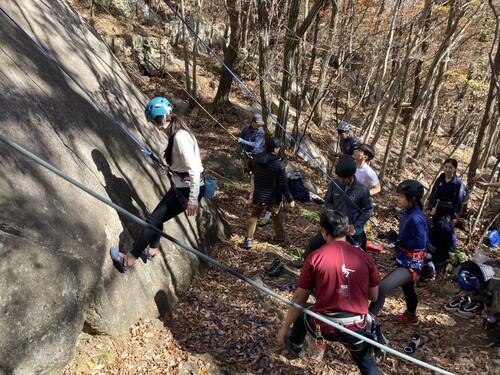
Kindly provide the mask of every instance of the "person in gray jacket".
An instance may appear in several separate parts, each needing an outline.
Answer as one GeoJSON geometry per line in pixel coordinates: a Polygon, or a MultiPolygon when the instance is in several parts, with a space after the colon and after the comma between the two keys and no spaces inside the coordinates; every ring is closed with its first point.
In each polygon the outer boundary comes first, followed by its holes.
{"type": "Polygon", "coordinates": [[[259,218],[265,210],[270,211],[275,235],[275,243],[282,243],[284,240],[284,226],[281,219],[282,195],[289,202],[291,207],[295,207],[295,203],[289,189],[284,166],[278,155],[282,144],[278,138],[272,137],[266,143],[265,152],[256,155],[254,162],[254,186],[252,203],[253,207],[251,216],[248,225],[245,240],[240,246],[247,249],[252,247],[252,240],[257,224],[259,218]]]}
{"type": "MultiPolygon", "coordinates": [[[[337,177],[330,182],[325,198],[325,208],[337,210],[342,212],[349,218],[349,225],[347,235],[348,242],[366,251],[366,235],[364,231],[364,226],[373,213],[373,208],[372,199],[368,187],[358,181],[355,176],[356,168],[356,163],[352,158],[347,157],[340,160],[337,164],[335,170],[337,177]]],[[[313,251],[326,244],[320,232],[311,238],[302,258],[304,259],[313,251]]]]}

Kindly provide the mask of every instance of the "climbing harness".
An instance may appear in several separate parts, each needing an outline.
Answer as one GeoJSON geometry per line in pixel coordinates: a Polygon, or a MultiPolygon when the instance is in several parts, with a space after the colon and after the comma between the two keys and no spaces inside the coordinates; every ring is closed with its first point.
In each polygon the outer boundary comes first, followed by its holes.
{"type": "MultiPolygon", "coordinates": [[[[183,243],[153,226],[112,202],[96,193],[84,185],[66,175],[56,168],[0,134],[0,141],[13,148],[25,156],[69,182],[137,223],[174,243],[175,244],[228,273],[288,305],[293,307],[337,329],[385,350],[400,357],[442,374],[453,374],[447,371],[414,359],[393,349],[387,347],[352,331],[340,324],[336,323],[321,315],[313,312],[283,297],[278,294],[230,268],[201,252],[183,243]]],[[[162,168],[163,164],[126,130],[100,103],[74,79],[42,46],[35,41],[0,7],[0,11],[24,33],[25,33],[42,52],[59,66],[61,70],[81,88],[98,107],[102,110],[127,134],[140,146],[142,151],[152,158],[154,162],[162,168]]],[[[168,2],[164,2],[173,9],[168,2]]],[[[242,82],[235,77],[240,84],[242,82]]]]}
{"type": "Polygon", "coordinates": [[[167,239],[180,247],[239,279],[245,282],[288,305],[293,307],[304,313],[305,313],[316,319],[353,336],[370,344],[385,350],[390,353],[429,369],[445,375],[453,375],[453,373],[418,360],[412,357],[380,344],[341,325],[334,322],[327,318],[293,302],[287,299],[249,278],[226,266],[218,261],[199,251],[183,243],[136,216],[109,200],[99,195],[89,188],[65,174],[50,164],[38,157],[4,136],[0,133],[0,141],[13,148],[17,151],[89,194],[135,222],[167,239]]]}

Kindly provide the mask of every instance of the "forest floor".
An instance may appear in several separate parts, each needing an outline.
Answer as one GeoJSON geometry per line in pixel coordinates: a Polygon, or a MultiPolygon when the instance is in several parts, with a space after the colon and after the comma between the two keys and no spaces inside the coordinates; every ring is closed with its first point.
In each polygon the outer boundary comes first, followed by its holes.
{"type": "MultiPolygon", "coordinates": [[[[82,334],[77,343],[75,356],[63,374],[357,374],[358,370],[341,344],[329,344],[323,356],[319,356],[311,344],[305,359],[295,359],[287,350],[277,346],[276,335],[287,308],[285,304],[212,265],[204,263],[189,289],[168,315],[157,320],[141,320],[131,327],[129,335],[122,337],[107,337],[82,334]]],[[[457,374],[500,374],[500,351],[489,343],[482,325],[485,314],[471,318],[445,311],[442,306],[460,293],[457,283],[447,278],[431,282],[418,289],[420,323],[417,327],[394,324],[391,315],[404,311],[405,303],[399,290],[389,295],[379,320],[392,348],[402,351],[412,333],[417,333],[429,339],[422,349],[424,361],[457,374]]],[[[318,217],[321,207],[314,203],[300,203],[294,209],[286,205],[284,211],[288,242],[282,246],[270,245],[273,235],[272,224],[257,229],[254,248],[246,250],[240,248],[250,211],[250,205],[246,199],[248,186],[247,182],[219,179],[219,192],[214,202],[230,224],[233,235],[226,241],[215,245],[209,256],[288,299],[292,296],[291,286],[296,282],[300,270],[290,266],[289,262],[297,258],[310,238],[318,229],[318,217]],[[263,269],[278,257],[287,265],[279,277],[269,277],[263,269]]],[[[216,126],[201,110],[185,114],[191,124],[196,124],[195,131],[205,159],[211,158],[207,149],[232,154],[237,142],[229,135],[238,136],[245,115],[230,107],[219,119],[224,127],[216,126]]],[[[429,183],[440,168],[441,153],[447,144],[445,140],[435,139],[434,153],[428,153],[418,162],[408,165],[404,172],[389,171],[386,178],[395,184],[405,178],[424,178],[429,183]]],[[[385,230],[398,228],[394,193],[387,188],[374,198],[375,210],[371,225],[385,230]]],[[[426,374],[430,371],[389,354],[385,361],[377,361],[382,374],[426,374]]],[[[493,258],[498,258],[498,250],[468,240],[468,232],[457,230],[459,248],[472,256],[477,249],[493,258]]],[[[328,180],[295,155],[286,156],[320,188],[319,196],[325,192],[328,180]]],[[[204,70],[198,78],[201,89],[200,94],[208,103],[215,93],[210,82],[217,79],[204,70]]],[[[381,253],[370,252],[384,276],[387,272],[386,267],[392,266],[392,251],[385,249],[381,253]]],[[[131,68],[130,61],[121,61],[137,84],[145,93],[152,94],[153,87],[131,68]]],[[[320,146],[333,142],[332,133],[310,126],[311,139],[322,140],[320,146]]],[[[111,29],[121,27],[112,20],[95,22],[96,31],[112,34],[111,29]]],[[[179,86],[171,89],[179,102],[184,96],[179,86]]],[[[232,100],[248,104],[246,100],[235,94],[232,100]]],[[[87,10],[77,3],[77,7],[85,17],[87,10]]],[[[465,151],[462,162],[468,161],[465,151]]],[[[373,228],[369,235],[374,236],[373,228]]]]}

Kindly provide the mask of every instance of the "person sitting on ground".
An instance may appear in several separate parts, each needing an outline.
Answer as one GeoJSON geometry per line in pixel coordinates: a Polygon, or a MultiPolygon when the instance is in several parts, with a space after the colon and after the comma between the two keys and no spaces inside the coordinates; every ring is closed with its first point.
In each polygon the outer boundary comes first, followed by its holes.
{"type": "Polygon", "coordinates": [[[337,130],[339,137],[339,145],[340,151],[337,152],[337,156],[341,159],[347,156],[351,157],[356,149],[360,147],[360,142],[351,132],[351,124],[343,121],[338,125],[337,130]]]}
{"type": "MultiPolygon", "coordinates": [[[[347,233],[347,242],[366,250],[366,236],[364,229],[366,223],[373,213],[373,208],[372,199],[367,186],[359,182],[355,177],[356,165],[352,158],[346,157],[338,162],[335,168],[338,178],[331,181],[325,196],[325,208],[338,210],[346,214],[349,220],[349,225],[347,233]]],[[[310,253],[324,245],[324,240],[322,234],[318,233],[310,239],[302,258],[305,260],[310,253]]]]}
{"type": "MultiPolygon", "coordinates": [[[[378,296],[378,287],[381,278],[372,258],[360,249],[346,242],[346,236],[349,226],[347,216],[340,211],[326,209],[320,217],[321,234],[325,242],[324,246],[314,252],[306,259],[297,283],[297,288],[292,298],[292,302],[304,307],[308,307],[312,311],[363,336],[367,324],[366,319],[368,312],[368,300],[375,301],[378,296]],[[316,301],[314,305],[306,304],[312,289],[316,289],[316,301]]],[[[305,355],[304,346],[305,338],[308,332],[316,338],[317,326],[325,340],[339,342],[347,348],[362,374],[378,374],[379,372],[368,343],[299,311],[294,307],[290,306],[285,319],[278,333],[277,340],[279,345],[286,346],[301,358],[305,355]],[[293,328],[289,330],[293,322],[293,328]]]]}
{"type": "Polygon", "coordinates": [[[355,175],[357,180],[363,184],[369,187],[371,196],[378,194],[381,190],[380,182],[376,173],[367,162],[371,160],[375,157],[375,152],[373,148],[367,144],[361,144],[359,148],[355,149],[353,155],[353,159],[355,160],[357,169],[355,175]]]}
{"type": "Polygon", "coordinates": [[[433,217],[434,217],[434,224],[429,232],[429,241],[433,250],[432,259],[436,269],[436,278],[442,277],[453,246],[453,241],[454,227],[453,229],[454,210],[452,206],[438,205],[433,217]]]}
{"type": "MultiPolygon", "coordinates": [[[[303,203],[308,202],[314,202],[318,204],[324,204],[324,199],[314,193],[310,191],[305,187],[302,175],[300,172],[296,172],[292,173],[288,173],[287,176],[288,185],[291,193],[295,201],[298,201],[303,203]]],[[[266,211],[263,217],[259,220],[258,225],[260,227],[264,226],[270,223],[271,213],[268,211],[266,211]]]]}
{"type": "Polygon", "coordinates": [[[384,277],[379,287],[379,294],[378,299],[370,304],[369,310],[372,315],[377,316],[384,305],[387,293],[399,287],[403,290],[406,302],[406,312],[393,316],[397,322],[415,325],[420,323],[416,314],[418,299],[414,285],[425,262],[428,239],[428,233],[427,222],[422,211],[422,199],[424,192],[423,184],[415,180],[405,180],[398,185],[396,189],[397,196],[396,201],[398,206],[404,210],[399,227],[399,237],[396,241],[396,268],[384,277]]]}
{"type": "Polygon", "coordinates": [[[248,225],[245,239],[241,247],[248,249],[253,246],[252,241],[256,228],[258,219],[266,209],[270,211],[275,235],[274,243],[278,244],[283,243],[285,239],[284,226],[281,218],[282,196],[290,203],[290,207],[294,207],[295,203],[288,187],[285,169],[282,162],[279,157],[280,148],[282,147],[282,143],[277,137],[272,137],[266,143],[265,148],[265,152],[255,156],[254,167],[254,175],[253,208],[248,225]]]}
{"type": "Polygon", "coordinates": [[[245,172],[250,175],[250,190],[249,200],[252,196],[253,186],[253,163],[256,155],[263,152],[265,133],[263,126],[265,124],[260,113],[255,113],[252,118],[253,120],[249,126],[244,126],[238,139],[238,147],[243,151],[242,154],[245,160],[245,172]]]}
{"type": "MultiPolygon", "coordinates": [[[[204,194],[204,185],[203,168],[197,141],[189,127],[180,117],[172,113],[173,108],[169,101],[162,97],[156,97],[145,106],[145,115],[148,122],[152,122],[159,130],[165,132],[168,137],[168,143],[164,153],[164,157],[168,166],[168,173],[170,180],[170,188],[150,215],[149,214],[145,221],[161,231],[164,223],[186,210],[189,217],[197,213],[200,201],[204,194]]],[[[161,235],[149,229],[144,227],[131,252],[126,254],[113,247],[109,251],[115,267],[121,272],[125,272],[135,265],[136,260],[140,258],[145,262],[150,261],[159,254],[159,247],[161,235]]]]}

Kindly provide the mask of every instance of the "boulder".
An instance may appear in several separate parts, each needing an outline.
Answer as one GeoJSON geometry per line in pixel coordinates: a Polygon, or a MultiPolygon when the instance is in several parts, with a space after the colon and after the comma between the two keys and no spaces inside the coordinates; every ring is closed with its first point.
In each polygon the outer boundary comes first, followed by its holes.
{"type": "MultiPolygon", "coordinates": [[[[128,252],[141,229],[138,223],[20,153],[4,142],[0,142],[0,294],[0,332],[0,374],[60,374],[73,355],[77,336],[83,330],[110,335],[122,334],[140,318],[157,318],[169,310],[189,284],[199,265],[198,257],[167,240],[162,240],[160,257],[145,265],[141,263],[126,274],[120,274],[113,266],[108,254],[109,246],[118,246],[128,252]]],[[[144,121],[143,109],[147,99],[135,86],[110,51],[64,0],[55,0],[47,3],[30,0],[3,3],[2,8],[28,33],[29,37],[2,15],[0,26],[0,120],[1,136],[19,145],[93,191],[97,195],[122,207],[139,218],[152,210],[169,187],[168,179],[151,161],[126,131],[145,147],[159,155],[165,146],[166,137],[144,121]],[[36,48],[34,40],[47,48],[79,84],[99,102],[99,107],[51,60],[36,48]],[[100,106],[110,113],[108,117],[100,106]]],[[[169,235],[190,246],[206,252],[214,242],[226,238],[229,229],[222,222],[215,201],[203,201],[197,217],[189,218],[182,213],[163,228],[169,235]]]]}

